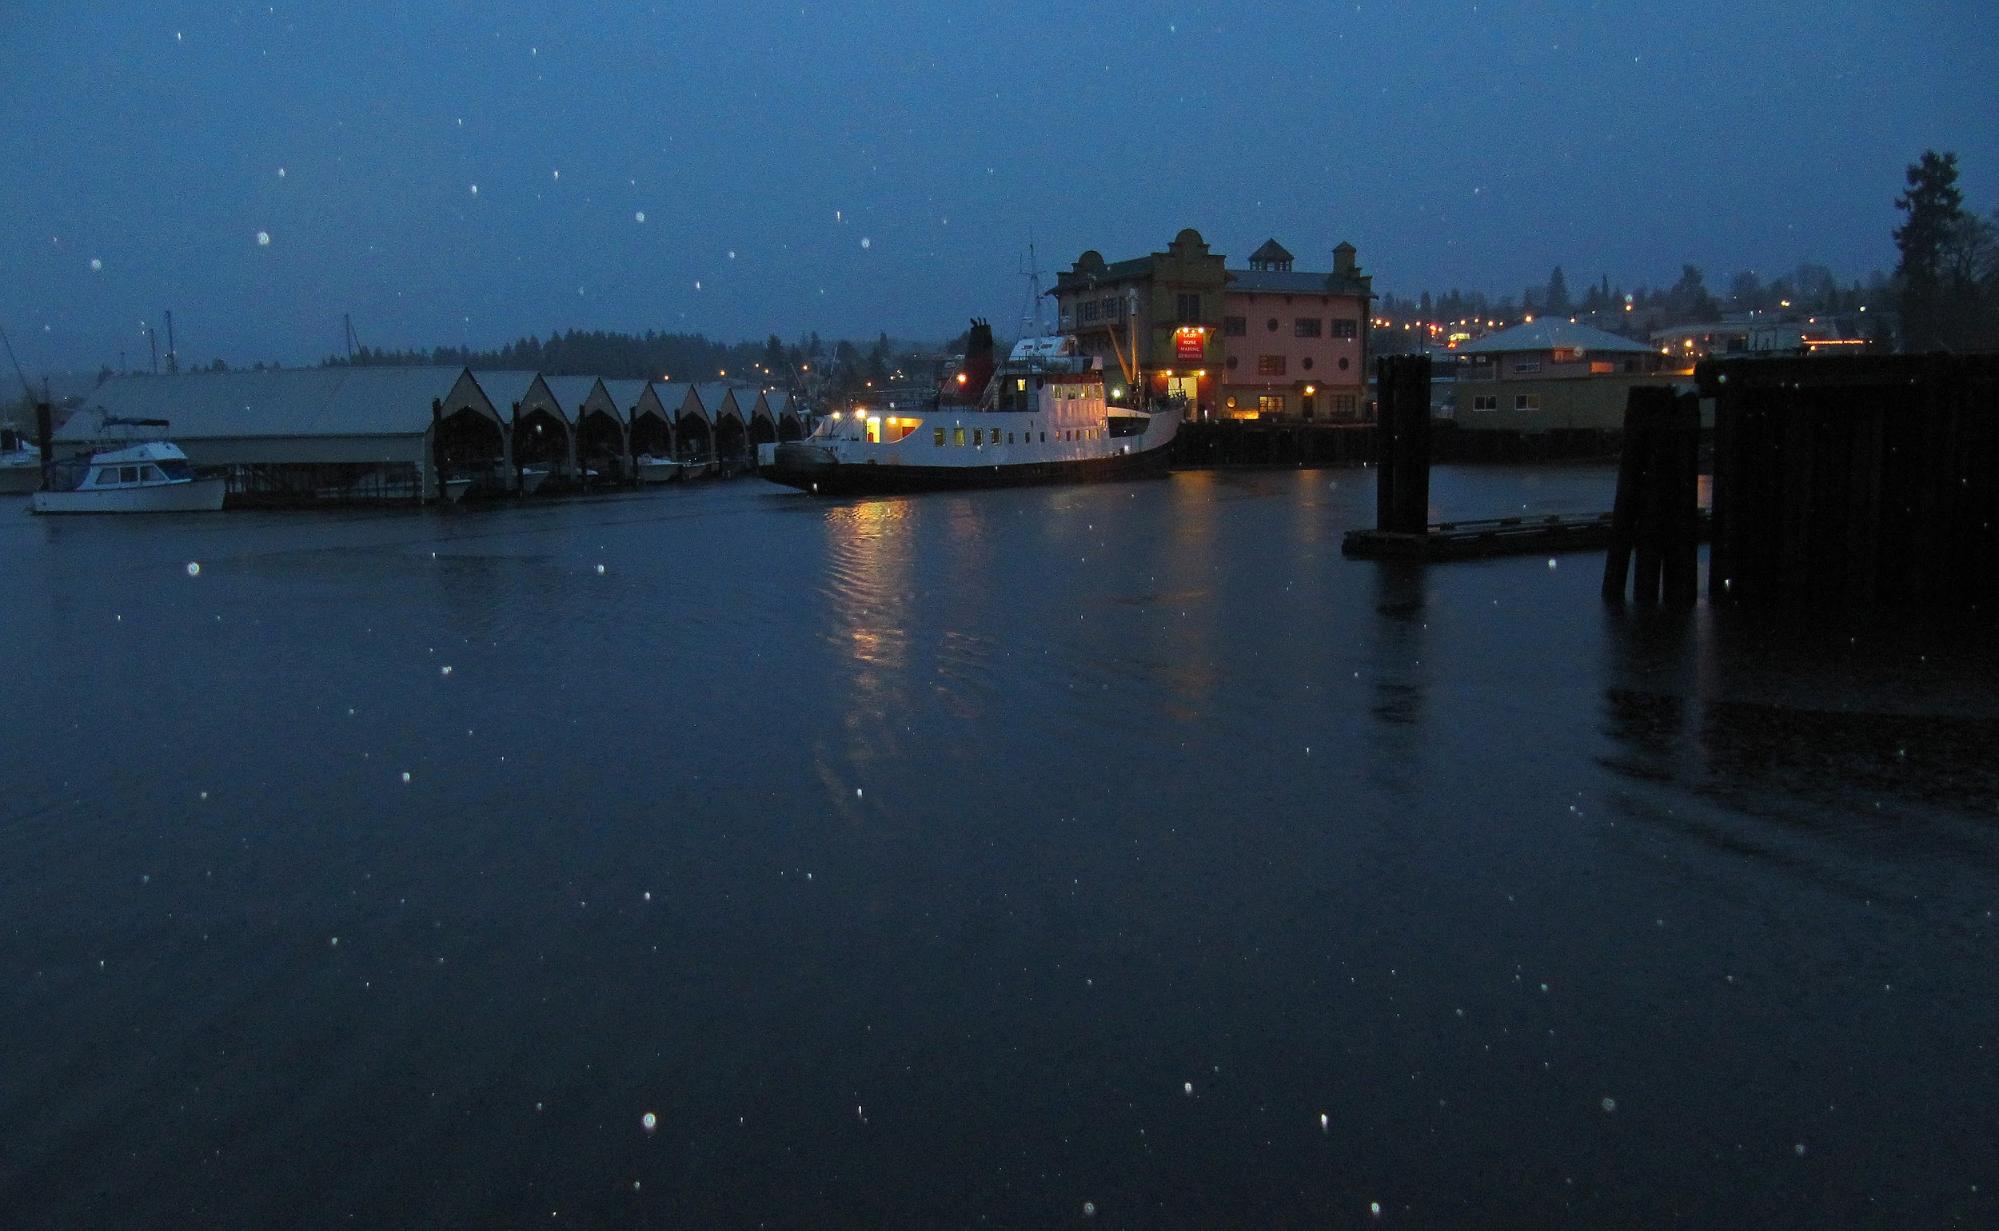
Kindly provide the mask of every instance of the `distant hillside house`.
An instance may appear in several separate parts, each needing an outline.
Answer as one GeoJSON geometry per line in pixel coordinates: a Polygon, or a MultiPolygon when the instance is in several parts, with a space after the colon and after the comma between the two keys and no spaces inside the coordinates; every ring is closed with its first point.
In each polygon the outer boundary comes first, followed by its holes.
{"type": "Polygon", "coordinates": [[[1621,431],[1628,391],[1633,385],[1669,383],[1689,375],[1684,365],[1674,363],[1653,345],[1560,318],[1545,318],[1506,329],[1457,347],[1456,420],[1459,429],[1539,434],[1554,431],[1621,431]]]}

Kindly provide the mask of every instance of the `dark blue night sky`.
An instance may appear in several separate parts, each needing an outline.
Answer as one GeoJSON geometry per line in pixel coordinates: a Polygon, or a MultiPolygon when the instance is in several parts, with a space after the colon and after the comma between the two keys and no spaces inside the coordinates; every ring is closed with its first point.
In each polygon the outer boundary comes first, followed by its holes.
{"type": "Polygon", "coordinates": [[[1186,6],[1109,3],[699,3],[635,6],[409,3],[397,17],[350,4],[35,6],[1,28],[0,317],[32,371],[145,361],[141,321],[173,308],[184,358],[305,362],[340,349],[343,311],[369,345],[492,344],[565,327],[702,331],[724,339],[798,334],[945,336],[974,313],[1017,322],[1030,234],[1046,278],[1088,246],[1114,258],[1153,250],[1190,224],[1236,261],[1272,234],[1315,268],[1348,239],[1382,290],[1467,288],[1514,294],[1562,263],[1573,286],[1607,273],[1626,284],[1671,282],[1690,260],[1717,286],[1737,268],[1776,273],[1815,259],[1848,280],[1891,267],[1902,168],[1929,146],[1960,153],[1968,208],[1999,204],[1999,13],[1982,4],[1508,3],[1186,6]]]}

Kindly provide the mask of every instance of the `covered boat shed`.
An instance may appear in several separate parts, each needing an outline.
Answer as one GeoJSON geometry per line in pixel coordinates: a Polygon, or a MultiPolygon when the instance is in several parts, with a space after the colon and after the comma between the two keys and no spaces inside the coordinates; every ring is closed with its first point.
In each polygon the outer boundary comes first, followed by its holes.
{"type": "Polygon", "coordinates": [[[489,480],[510,470],[510,424],[477,379],[465,367],[343,367],[165,375],[137,374],[112,377],[92,391],[55,436],[57,448],[72,450],[123,438],[120,429],[105,427],[105,418],[168,420],[167,436],[201,469],[227,470],[232,503],[436,498],[439,468],[489,480]]]}

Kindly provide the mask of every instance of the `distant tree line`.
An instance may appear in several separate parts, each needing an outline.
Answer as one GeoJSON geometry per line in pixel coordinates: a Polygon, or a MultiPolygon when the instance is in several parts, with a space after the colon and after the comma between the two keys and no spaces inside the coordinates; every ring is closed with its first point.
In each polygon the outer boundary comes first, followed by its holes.
{"type": "Polygon", "coordinates": [[[1699,266],[1683,264],[1680,278],[1670,286],[1654,287],[1640,284],[1628,290],[1605,275],[1578,295],[1571,293],[1563,267],[1556,265],[1545,285],[1526,288],[1516,297],[1453,289],[1441,294],[1425,291],[1414,297],[1387,294],[1378,299],[1377,312],[1397,322],[1516,321],[1527,315],[1591,315],[1628,313],[1634,327],[1650,328],[1659,323],[1698,323],[1720,321],[1725,314],[1747,311],[1843,313],[1892,299],[1887,278],[1876,272],[1865,285],[1857,281],[1842,286],[1827,266],[1807,263],[1766,281],[1756,270],[1732,274],[1721,293],[1711,291],[1699,266]]]}
{"type": "Polygon", "coordinates": [[[814,331],[789,344],[773,333],[763,342],[722,343],[701,334],[570,330],[552,334],[545,340],[531,334],[493,350],[462,347],[396,350],[359,347],[352,356],[326,356],[321,366],[464,366],[480,369],[535,371],[550,375],[587,375],[615,378],[696,381],[738,378],[791,390],[837,397],[890,382],[896,373],[912,366],[921,352],[893,343],[885,332],[865,346],[847,340],[825,341],[814,331]]]}

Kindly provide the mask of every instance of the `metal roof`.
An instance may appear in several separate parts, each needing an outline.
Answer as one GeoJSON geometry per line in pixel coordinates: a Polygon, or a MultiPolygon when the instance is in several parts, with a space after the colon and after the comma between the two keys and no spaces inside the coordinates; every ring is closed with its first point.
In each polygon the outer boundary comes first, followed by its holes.
{"type": "Polygon", "coordinates": [[[526,398],[539,373],[521,370],[473,370],[472,376],[503,418],[511,419],[511,408],[526,398]]]}
{"type": "Polygon", "coordinates": [[[583,375],[545,376],[542,380],[552,396],[572,423],[580,417],[581,408],[597,382],[598,377],[583,375]]]}
{"type": "Polygon", "coordinates": [[[641,379],[620,378],[603,380],[604,387],[623,417],[629,420],[648,382],[641,379]]]}
{"type": "Polygon", "coordinates": [[[432,400],[443,402],[447,414],[464,404],[486,414],[495,412],[482,388],[469,381],[459,390],[464,368],[426,367],[339,367],[238,372],[114,376],[92,391],[55,437],[65,442],[90,442],[102,433],[102,416],[169,419],[169,436],[176,440],[253,437],[423,435],[430,429],[432,400]]]}
{"type": "Polygon", "coordinates": [[[1569,349],[1586,352],[1653,353],[1654,348],[1645,343],[1559,317],[1544,318],[1505,329],[1457,347],[1457,354],[1495,354],[1569,349]]]}
{"type": "Polygon", "coordinates": [[[1361,294],[1359,287],[1347,285],[1348,280],[1337,275],[1323,272],[1281,270],[1231,270],[1227,271],[1226,291],[1271,292],[1324,295],[1333,294],[1361,294]]]}
{"type": "MultiPolygon", "coordinates": [[[[694,389],[710,419],[720,420],[725,403],[734,393],[735,387],[727,382],[705,382],[694,385],[694,389]]],[[[738,403],[736,407],[737,418],[745,418],[738,403]]]]}

